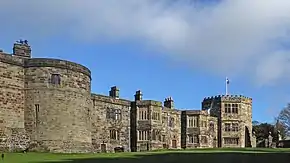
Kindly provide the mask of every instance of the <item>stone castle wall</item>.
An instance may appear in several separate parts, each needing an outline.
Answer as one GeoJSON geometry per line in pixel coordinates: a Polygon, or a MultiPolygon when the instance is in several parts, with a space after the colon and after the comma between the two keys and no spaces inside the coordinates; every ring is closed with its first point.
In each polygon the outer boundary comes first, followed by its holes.
{"type": "Polygon", "coordinates": [[[62,60],[41,58],[29,58],[27,52],[27,46],[17,44],[14,48],[14,55],[7,54],[2,52],[0,54],[0,72],[1,77],[0,81],[1,85],[0,100],[1,105],[0,120],[0,135],[1,140],[0,147],[6,150],[22,150],[29,147],[33,143],[35,150],[43,150],[55,152],[87,152],[91,150],[91,126],[89,112],[92,107],[91,92],[91,81],[90,70],[78,64],[62,60]],[[52,75],[59,76],[59,84],[52,83],[52,75]],[[19,142],[15,139],[21,139],[26,141],[19,142]],[[27,141],[27,137],[32,139],[27,141]],[[25,47],[23,52],[23,46],[25,47]]]}
{"type": "Polygon", "coordinates": [[[240,137],[240,144],[234,147],[245,147],[245,127],[250,131],[248,137],[252,138],[252,99],[242,96],[217,96],[203,99],[202,110],[181,111],[174,108],[174,104],[171,98],[165,99],[164,103],[151,100],[142,100],[142,92],[137,90],[134,101],[119,98],[119,89],[112,86],[109,96],[93,94],[91,92],[91,73],[89,69],[79,64],[63,60],[43,58],[31,58],[31,50],[29,45],[16,43],[13,49],[13,56],[0,51],[0,121],[0,150],[14,151],[27,149],[40,151],[78,153],[82,152],[113,152],[116,147],[122,147],[126,151],[136,151],[162,149],[174,149],[204,147],[221,147],[228,146],[223,143],[223,137],[240,137]],[[228,121],[236,121],[241,125],[238,133],[224,133],[224,124],[228,121]],[[240,103],[239,114],[231,115],[224,112],[225,103],[240,103]],[[197,116],[199,125],[195,127],[188,127],[188,120],[189,116],[197,116]],[[196,135],[198,140],[195,144],[190,142],[190,135],[196,135]],[[211,108],[209,112],[204,110],[211,108]],[[213,129],[209,128],[213,123],[213,129]]]}
{"type": "Polygon", "coordinates": [[[17,137],[26,137],[25,132],[14,133],[17,130],[24,131],[24,105],[25,101],[24,92],[24,69],[22,66],[23,60],[19,58],[15,58],[10,55],[6,54],[0,52],[0,100],[1,111],[0,114],[0,148],[7,150],[20,150],[26,145],[18,141],[17,137]],[[16,144],[10,143],[14,140],[19,143],[16,144]]]}
{"type": "Polygon", "coordinates": [[[130,101],[106,96],[93,94],[92,96],[93,106],[91,110],[92,135],[93,151],[96,152],[100,152],[104,151],[104,149],[108,152],[113,152],[115,147],[123,147],[125,151],[130,151],[130,109],[131,103],[130,101]]]}
{"type": "MultiPolygon", "coordinates": [[[[25,109],[25,123],[27,131],[33,140],[40,142],[40,146],[50,151],[55,151],[64,150],[68,152],[75,152],[86,151],[91,148],[91,127],[89,114],[91,106],[90,81],[90,76],[81,72],[82,71],[77,72],[69,69],[67,69],[55,64],[54,67],[47,65],[56,61],[50,60],[32,60],[34,63],[27,61],[28,65],[25,69],[25,77],[26,81],[25,94],[26,98],[25,109]],[[56,84],[52,82],[52,75],[54,74],[59,75],[60,83],[56,84]]],[[[64,61],[62,65],[67,65],[64,61]]]]}

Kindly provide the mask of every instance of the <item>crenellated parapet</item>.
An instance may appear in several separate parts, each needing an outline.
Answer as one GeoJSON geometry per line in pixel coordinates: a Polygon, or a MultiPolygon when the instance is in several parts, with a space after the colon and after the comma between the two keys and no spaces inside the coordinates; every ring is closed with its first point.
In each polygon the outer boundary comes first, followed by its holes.
{"type": "Polygon", "coordinates": [[[240,103],[238,102],[248,103],[252,103],[252,98],[246,96],[240,95],[219,95],[217,96],[205,97],[203,101],[204,103],[209,102],[215,101],[228,102],[235,102],[240,103]]]}

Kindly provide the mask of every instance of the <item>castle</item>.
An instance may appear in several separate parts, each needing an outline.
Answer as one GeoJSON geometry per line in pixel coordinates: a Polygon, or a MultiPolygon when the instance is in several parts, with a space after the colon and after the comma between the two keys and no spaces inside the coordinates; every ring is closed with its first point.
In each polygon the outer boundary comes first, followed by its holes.
{"type": "Polygon", "coordinates": [[[252,133],[252,99],[244,96],[223,95],[204,98],[201,110],[184,110],[176,109],[172,98],[166,98],[163,104],[158,101],[141,99],[143,95],[140,90],[136,91],[134,102],[119,97],[119,89],[115,86],[111,88],[108,96],[91,93],[91,73],[89,69],[79,64],[63,60],[31,57],[31,48],[26,40],[14,43],[13,54],[8,54],[0,50],[0,151],[14,151],[26,149],[37,151],[72,153],[87,152],[112,152],[117,148],[121,148],[125,151],[143,151],[159,149],[203,148],[224,147],[255,147],[255,137],[252,133]]]}

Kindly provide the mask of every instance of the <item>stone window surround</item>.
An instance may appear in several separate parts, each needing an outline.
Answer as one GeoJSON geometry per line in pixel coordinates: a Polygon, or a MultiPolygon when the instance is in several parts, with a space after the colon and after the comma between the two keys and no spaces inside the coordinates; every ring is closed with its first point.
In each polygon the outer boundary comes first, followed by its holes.
{"type": "Polygon", "coordinates": [[[197,116],[189,116],[188,119],[188,125],[189,129],[191,127],[199,127],[199,117],[197,116]]]}
{"type": "Polygon", "coordinates": [[[152,120],[158,120],[159,122],[160,118],[160,113],[156,111],[153,111],[152,114],[152,120]]]}
{"type": "Polygon", "coordinates": [[[54,85],[60,85],[61,83],[61,78],[60,74],[55,73],[51,74],[51,76],[50,83],[54,85]]]}
{"type": "Polygon", "coordinates": [[[175,123],[175,118],[174,117],[170,117],[169,119],[168,126],[173,128],[175,123]]]}
{"type": "Polygon", "coordinates": [[[189,134],[188,137],[188,143],[190,144],[194,144],[199,143],[199,135],[189,134]]]}
{"type": "Polygon", "coordinates": [[[224,129],[225,132],[238,132],[239,130],[239,124],[237,123],[224,123],[225,128],[224,129]]]}
{"type": "Polygon", "coordinates": [[[238,145],[239,143],[239,138],[233,137],[224,137],[223,139],[223,143],[227,145],[238,145]]]}
{"type": "Polygon", "coordinates": [[[149,133],[149,131],[147,130],[139,130],[138,133],[138,139],[139,141],[150,140],[148,139],[149,133]]]}
{"type": "Polygon", "coordinates": [[[115,140],[119,140],[120,134],[120,132],[119,131],[115,129],[111,129],[110,131],[109,129],[110,135],[110,139],[115,140]]]}
{"type": "Polygon", "coordinates": [[[107,108],[107,112],[106,110],[107,114],[107,117],[106,115],[107,119],[109,119],[117,121],[121,121],[122,119],[122,110],[120,109],[107,108]]]}
{"type": "Polygon", "coordinates": [[[149,115],[147,109],[146,110],[142,109],[139,109],[138,114],[140,115],[138,117],[140,118],[137,120],[149,120],[149,115]]]}
{"type": "Polygon", "coordinates": [[[239,112],[238,111],[240,107],[240,104],[235,103],[229,104],[231,103],[225,103],[224,106],[224,112],[228,114],[238,114],[239,112]]]}

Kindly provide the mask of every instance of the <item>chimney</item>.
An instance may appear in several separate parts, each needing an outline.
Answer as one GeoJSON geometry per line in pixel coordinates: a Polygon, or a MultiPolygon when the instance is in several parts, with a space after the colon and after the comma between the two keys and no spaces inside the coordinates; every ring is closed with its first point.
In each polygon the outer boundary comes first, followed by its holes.
{"type": "Polygon", "coordinates": [[[119,98],[119,88],[118,88],[115,86],[111,87],[111,90],[109,92],[109,96],[115,98],[119,98]]]}
{"type": "Polygon", "coordinates": [[[174,108],[174,102],[172,98],[173,97],[168,97],[170,98],[165,98],[164,104],[164,108],[165,107],[172,109],[174,108]]]}
{"type": "Polygon", "coordinates": [[[141,101],[142,99],[142,93],[139,89],[138,91],[136,91],[135,97],[135,101],[141,101]]]}
{"type": "Polygon", "coordinates": [[[14,44],[13,49],[13,55],[22,57],[27,58],[31,58],[31,48],[28,44],[28,41],[26,40],[22,41],[24,40],[18,40],[20,41],[16,41],[14,44]]]}

